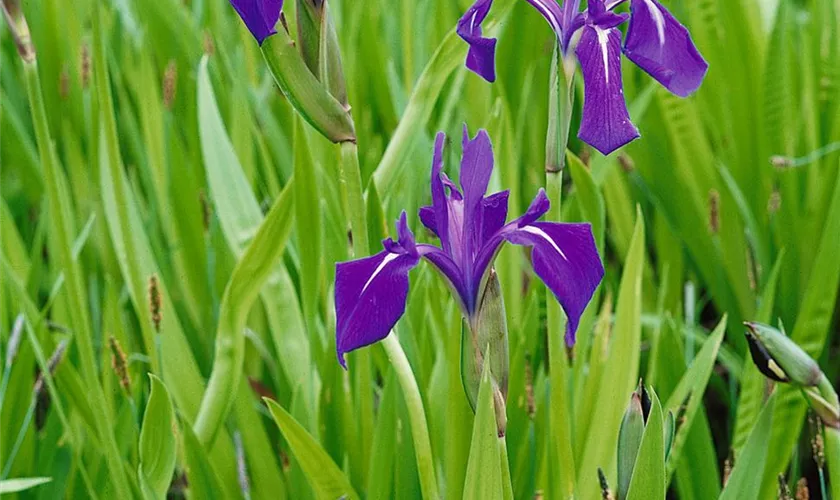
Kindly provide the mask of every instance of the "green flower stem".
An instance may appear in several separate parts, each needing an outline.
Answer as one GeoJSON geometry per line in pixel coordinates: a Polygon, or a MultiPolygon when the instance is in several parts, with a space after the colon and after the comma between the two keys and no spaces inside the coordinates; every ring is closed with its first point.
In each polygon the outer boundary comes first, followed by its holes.
{"type": "Polygon", "coordinates": [[[828,468],[829,481],[831,492],[831,498],[840,499],[840,429],[825,426],[825,452],[828,468]]]}
{"type": "Polygon", "coordinates": [[[83,299],[86,295],[82,279],[82,270],[71,254],[72,242],[69,231],[70,225],[69,214],[62,210],[60,183],[60,176],[53,151],[34,50],[30,59],[24,58],[25,79],[39,153],[44,176],[50,216],[55,233],[57,262],[64,271],[67,287],[68,310],[73,324],[74,338],[77,342],[83,375],[91,400],[91,409],[103,445],[102,449],[116,497],[126,499],[133,497],[123,465],[123,461],[112,432],[113,425],[108,411],[104,393],[98,379],[98,373],[89,317],[83,299]]]}
{"type": "Polygon", "coordinates": [[[408,412],[420,480],[422,496],[425,500],[439,497],[435,474],[434,464],[425,412],[419,389],[407,358],[396,336],[391,332],[381,343],[385,349],[388,358],[394,369],[401,387],[408,412]]]}
{"type": "MultiPolygon", "coordinates": [[[[566,318],[551,291],[546,288],[547,333],[548,337],[551,409],[549,417],[552,448],[550,452],[551,461],[558,464],[557,473],[552,477],[549,491],[558,498],[573,498],[575,489],[575,468],[570,429],[571,415],[568,393],[568,364],[563,342],[566,318]]],[[[564,60],[558,45],[556,45],[551,70],[548,126],[546,142],[545,185],[546,193],[551,201],[551,208],[547,215],[548,220],[557,221],[561,219],[562,178],[572,110],[574,63],[564,60]]]]}
{"type": "Polygon", "coordinates": [[[345,202],[352,236],[354,258],[360,258],[368,255],[368,239],[364,197],[358,158],[358,148],[354,142],[346,141],[341,144],[340,182],[342,194],[345,198],[345,202]]]}

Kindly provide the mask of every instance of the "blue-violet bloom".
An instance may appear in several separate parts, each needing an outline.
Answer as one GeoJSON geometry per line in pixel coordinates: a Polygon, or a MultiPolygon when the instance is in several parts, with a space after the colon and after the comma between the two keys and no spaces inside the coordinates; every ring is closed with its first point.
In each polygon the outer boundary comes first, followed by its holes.
{"type": "Polygon", "coordinates": [[[460,174],[460,188],[443,173],[443,149],[446,135],[439,133],[436,138],[431,179],[431,205],[419,209],[420,221],[440,239],[441,247],[418,243],[409,229],[404,210],[396,223],[397,241],[389,238],[383,241],[384,250],[376,255],[337,264],[335,292],[337,353],[340,363],[346,367],[343,354],[384,339],[405,311],[410,271],[423,258],[439,271],[453,291],[465,318],[472,326],[478,316],[478,299],[486,283],[494,259],[504,241],[532,247],[533,272],[548,286],[564,309],[568,318],[565,338],[567,345],[573,345],[579,319],[605,273],[588,223],[537,222],[551,204],[542,188],[523,216],[506,223],[509,190],[485,196],[494,164],[491,141],[483,129],[471,140],[465,127],[460,174]]]}
{"type": "Polygon", "coordinates": [[[271,35],[276,34],[275,26],[279,19],[283,5],[283,0],[230,0],[230,2],[258,43],[261,46],[264,40],[271,35]]]}
{"type": "MultiPolygon", "coordinates": [[[[580,0],[564,0],[562,6],[555,0],[527,0],[547,20],[557,37],[562,53],[566,57],[574,33],[583,29],[575,52],[583,73],[585,94],[581,124],[578,137],[606,155],[640,136],[630,119],[623,93],[621,67],[621,52],[674,94],[684,98],[699,88],[709,66],[696,48],[687,29],[681,24],[656,0],[630,0],[630,14],[613,12],[615,8],[627,0],[589,0],[586,11],[580,12],[580,0]],[[619,27],[629,19],[629,23],[623,47],[619,27]]],[[[468,68],[490,82],[495,81],[495,39],[482,36],[482,24],[494,0],[477,0],[458,22],[457,32],[470,46],[466,62],[468,68]]]]}

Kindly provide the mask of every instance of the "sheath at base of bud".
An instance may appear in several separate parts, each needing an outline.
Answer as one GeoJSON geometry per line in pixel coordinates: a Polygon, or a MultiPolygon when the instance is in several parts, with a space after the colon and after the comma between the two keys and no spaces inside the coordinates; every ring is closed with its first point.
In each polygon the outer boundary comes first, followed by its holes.
{"type": "Polygon", "coordinates": [[[489,351],[488,364],[494,388],[494,400],[500,436],[504,435],[506,420],[504,408],[507,394],[509,368],[507,324],[503,297],[495,270],[491,270],[474,317],[468,322],[462,323],[461,362],[462,383],[473,411],[475,410],[485,357],[489,351]]]}

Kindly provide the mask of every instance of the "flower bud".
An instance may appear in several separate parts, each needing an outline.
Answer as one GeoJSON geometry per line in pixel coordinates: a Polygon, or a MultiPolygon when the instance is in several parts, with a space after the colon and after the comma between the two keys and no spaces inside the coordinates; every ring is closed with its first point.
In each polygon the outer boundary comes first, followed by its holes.
{"type": "Polygon", "coordinates": [[[493,397],[497,408],[497,422],[500,426],[500,433],[504,432],[503,425],[504,416],[500,410],[504,405],[507,395],[508,375],[509,371],[507,326],[504,302],[496,272],[491,269],[475,317],[470,319],[469,324],[462,327],[462,353],[461,366],[462,382],[471,407],[475,410],[484,359],[489,349],[490,357],[488,364],[496,392],[493,397]]]}
{"type": "Polygon", "coordinates": [[[640,447],[645,425],[649,414],[650,401],[644,386],[640,383],[638,389],[632,393],[629,404],[623,417],[619,433],[617,454],[618,458],[618,473],[617,496],[620,500],[625,498],[628,491],[638,451],[640,447]],[[645,409],[644,400],[647,400],[647,413],[645,409]]]}
{"type": "Polygon", "coordinates": [[[336,99],[308,68],[300,52],[296,49],[295,44],[285,29],[279,29],[276,35],[266,38],[260,47],[271,73],[284,95],[305,120],[329,140],[336,143],[357,141],[353,121],[348,108],[336,99]]]}
{"type": "Polygon", "coordinates": [[[796,344],[777,329],[764,324],[748,322],[744,324],[747,328],[746,335],[751,355],[759,370],[767,377],[778,382],[788,382],[807,387],[816,386],[822,373],[816,362],[812,359],[796,344]]]}
{"type": "Polygon", "coordinates": [[[763,324],[746,322],[747,330],[746,334],[751,355],[759,370],[767,377],[782,383],[790,383],[801,387],[805,396],[814,412],[819,416],[825,425],[840,429],[840,401],[833,387],[816,362],[798,345],[777,329],[763,324]]]}

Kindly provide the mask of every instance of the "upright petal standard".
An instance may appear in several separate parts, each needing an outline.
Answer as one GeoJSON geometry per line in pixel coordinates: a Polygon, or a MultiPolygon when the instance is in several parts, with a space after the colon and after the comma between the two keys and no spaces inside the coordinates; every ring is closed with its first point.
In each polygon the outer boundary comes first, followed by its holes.
{"type": "MultiPolygon", "coordinates": [[[[576,52],[581,66],[585,91],[583,113],[578,137],[606,155],[638,137],[638,131],[629,118],[623,93],[620,58],[621,52],[675,95],[686,97],[698,89],[708,69],[708,65],[695,46],[687,29],[666,9],[657,0],[630,0],[630,15],[617,13],[613,10],[627,0],[590,0],[585,11],[579,11],[580,0],[565,0],[561,6],[554,0],[527,0],[547,21],[556,35],[564,58],[569,51],[573,33],[583,29],[576,52]],[[630,19],[623,47],[618,26],[630,19]]],[[[492,0],[478,0],[458,22],[457,32],[471,46],[466,66],[490,82],[495,81],[495,39],[482,37],[478,40],[474,33],[481,33],[481,24],[490,9],[492,0]]]]}
{"type": "Polygon", "coordinates": [[[344,367],[344,353],[384,339],[404,312],[407,298],[409,271],[423,259],[435,266],[448,283],[470,328],[475,329],[480,311],[479,299],[482,295],[495,257],[504,242],[531,247],[534,272],[548,286],[568,316],[566,343],[572,346],[580,317],[603,276],[604,271],[589,224],[568,224],[537,221],[549,209],[550,203],[544,191],[540,190],[526,213],[506,224],[508,191],[485,196],[494,164],[492,146],[486,131],[480,130],[474,138],[470,138],[465,127],[459,185],[450,180],[443,171],[443,151],[445,136],[440,132],[436,138],[431,180],[431,205],[420,208],[419,219],[440,239],[441,247],[417,243],[407,224],[404,211],[397,223],[398,240],[388,239],[383,241],[384,250],[374,256],[337,264],[335,298],[337,320],[336,341],[338,359],[344,367]]]}

